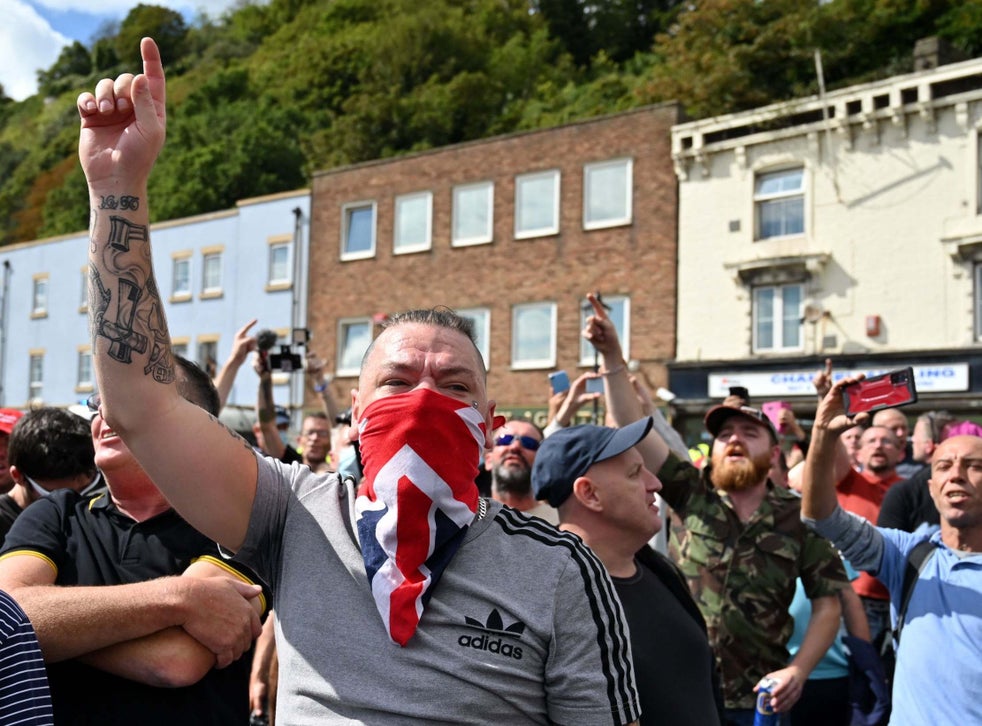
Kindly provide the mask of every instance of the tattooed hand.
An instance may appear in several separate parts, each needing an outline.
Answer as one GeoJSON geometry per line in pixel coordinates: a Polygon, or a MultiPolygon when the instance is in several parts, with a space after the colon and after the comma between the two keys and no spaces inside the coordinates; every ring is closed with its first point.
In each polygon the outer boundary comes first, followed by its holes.
{"type": "Polygon", "coordinates": [[[124,74],[115,79],[101,79],[93,92],[83,92],[77,101],[81,124],[79,158],[90,186],[95,191],[105,187],[118,193],[117,182],[144,184],[164,143],[166,123],[165,95],[165,77],[158,48],[152,39],[145,38],[140,42],[144,71],[141,75],[124,74]]]}

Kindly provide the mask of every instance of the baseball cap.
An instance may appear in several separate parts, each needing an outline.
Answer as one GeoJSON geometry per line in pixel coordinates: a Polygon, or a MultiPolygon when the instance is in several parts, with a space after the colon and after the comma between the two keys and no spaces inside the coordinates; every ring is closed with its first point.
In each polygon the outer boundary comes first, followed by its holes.
{"type": "Polygon", "coordinates": [[[9,435],[17,421],[23,416],[23,412],[15,409],[4,408],[0,408],[0,432],[5,433],[9,435]]]}
{"type": "Polygon", "coordinates": [[[291,422],[290,416],[287,410],[281,406],[275,406],[276,426],[288,426],[291,422]]]}
{"type": "Polygon", "coordinates": [[[614,428],[592,425],[580,425],[559,430],[545,439],[537,452],[531,474],[534,496],[539,500],[546,500],[554,507],[561,505],[571,494],[574,481],[596,463],[618,456],[636,445],[647,435],[653,424],[652,417],[647,417],[622,428],[614,428]]]}
{"type": "Polygon", "coordinates": [[[771,421],[763,412],[757,409],[745,406],[741,407],[736,407],[725,405],[717,405],[707,411],[704,421],[707,430],[715,439],[726,421],[733,416],[738,416],[753,421],[766,429],[775,443],[779,441],[777,434],[771,421]]]}

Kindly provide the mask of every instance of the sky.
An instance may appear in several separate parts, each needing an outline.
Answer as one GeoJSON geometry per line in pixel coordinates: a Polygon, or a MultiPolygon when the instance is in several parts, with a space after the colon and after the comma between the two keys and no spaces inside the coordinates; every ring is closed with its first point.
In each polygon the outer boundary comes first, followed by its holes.
{"type": "MultiPolygon", "coordinates": [[[[18,101],[33,95],[37,89],[37,71],[49,68],[57,59],[63,47],[76,40],[91,48],[92,35],[107,21],[120,21],[141,0],[0,0],[0,81],[7,96],[18,101]]],[[[201,9],[212,17],[220,15],[235,0],[143,0],[145,4],[165,6],[181,12],[189,24],[201,9]]]]}

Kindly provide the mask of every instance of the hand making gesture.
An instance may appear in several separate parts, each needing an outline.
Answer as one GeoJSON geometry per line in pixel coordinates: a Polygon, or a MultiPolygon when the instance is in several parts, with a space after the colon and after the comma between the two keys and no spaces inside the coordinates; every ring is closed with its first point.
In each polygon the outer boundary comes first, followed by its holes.
{"type": "Polygon", "coordinates": [[[166,126],[165,91],[165,78],[159,50],[151,38],[142,38],[143,73],[135,76],[126,72],[114,80],[106,78],[98,82],[94,93],[83,92],[77,101],[81,124],[79,151],[80,162],[91,186],[114,188],[113,179],[146,181],[164,142],[166,126]]]}

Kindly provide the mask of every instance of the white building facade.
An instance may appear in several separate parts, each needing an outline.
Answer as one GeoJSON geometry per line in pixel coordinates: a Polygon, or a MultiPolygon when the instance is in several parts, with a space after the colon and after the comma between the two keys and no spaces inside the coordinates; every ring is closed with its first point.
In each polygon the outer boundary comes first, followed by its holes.
{"type": "Polygon", "coordinates": [[[837,371],[874,373],[911,365],[921,400],[907,412],[943,408],[969,415],[982,403],[982,177],[982,58],[741,113],[682,124],[673,127],[673,157],[679,182],[679,282],[677,358],[670,366],[669,384],[681,413],[695,415],[727,394],[729,386],[746,386],[755,404],[774,399],[790,401],[801,418],[815,411],[811,376],[830,357],[837,371]]]}
{"type": "MultiPolygon", "coordinates": [[[[251,332],[266,328],[276,331],[284,344],[290,341],[293,328],[306,328],[306,279],[310,201],[308,189],[242,201],[233,209],[151,225],[153,262],[175,350],[213,372],[229,357],[236,331],[254,317],[259,320],[251,332]]],[[[84,232],[0,248],[0,406],[24,409],[36,405],[64,406],[84,402],[95,390],[86,294],[88,234],[84,232]]],[[[229,407],[250,414],[255,405],[258,382],[250,360],[242,366],[229,397],[229,407]]],[[[274,374],[274,398],[282,405],[302,406],[303,388],[302,374],[274,374]]]]}

